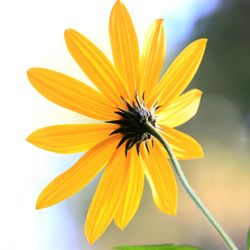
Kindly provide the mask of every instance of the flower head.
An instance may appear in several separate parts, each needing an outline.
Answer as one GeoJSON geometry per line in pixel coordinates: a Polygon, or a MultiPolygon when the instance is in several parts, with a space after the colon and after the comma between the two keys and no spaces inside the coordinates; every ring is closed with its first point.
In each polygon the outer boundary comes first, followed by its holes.
{"type": "Polygon", "coordinates": [[[103,121],[104,123],[59,125],[39,129],[31,134],[27,139],[30,143],[47,150],[60,153],[67,153],[86,152],[72,167],[52,181],[41,193],[37,202],[37,208],[44,208],[55,204],[73,195],[85,186],[105,167],[104,173],[97,188],[86,218],[85,231],[88,240],[91,244],[100,237],[113,220],[119,228],[124,229],[136,212],[140,203],[144,185],[144,175],[146,176],[151,188],[154,201],[157,207],[163,212],[175,216],[177,205],[177,189],[174,175],[163,148],[144,127],[145,122],[149,122],[158,129],[170,144],[178,159],[192,159],[202,157],[203,153],[199,144],[191,137],[174,128],[186,122],[196,114],[200,101],[201,91],[195,89],[182,93],[193,78],[198,68],[204,53],[207,40],[203,39],[196,40],[186,47],[174,61],[160,80],[160,75],[164,62],[166,42],[163,20],[159,19],[152,23],[148,30],[140,57],[137,38],[133,23],[127,10],[121,1],[117,0],[111,12],[110,21],[110,38],[114,61],[114,66],[94,44],[81,34],[71,29],[65,30],[65,40],[70,53],[88,77],[96,86],[97,90],[90,87],[82,82],[65,75],[51,70],[39,68],[33,68],[28,71],[28,77],[32,85],[44,96],[51,101],[59,105],[92,118],[103,121]]]}

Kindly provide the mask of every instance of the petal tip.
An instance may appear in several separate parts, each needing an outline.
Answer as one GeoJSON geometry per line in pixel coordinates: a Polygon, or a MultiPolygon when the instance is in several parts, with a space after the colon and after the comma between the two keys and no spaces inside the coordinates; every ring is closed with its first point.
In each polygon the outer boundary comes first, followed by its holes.
{"type": "Polygon", "coordinates": [[[204,158],[204,153],[203,149],[199,143],[197,141],[198,145],[197,144],[198,148],[197,149],[195,153],[194,151],[194,154],[193,158],[190,159],[200,159],[204,158]]]}
{"type": "Polygon", "coordinates": [[[206,45],[208,41],[208,39],[206,38],[202,38],[198,40],[201,44],[201,45],[206,46],[206,45]]]}
{"type": "Polygon", "coordinates": [[[71,32],[73,30],[70,28],[66,28],[68,29],[65,29],[64,33],[67,34],[71,32]]]}
{"type": "MultiPolygon", "coordinates": [[[[199,89],[195,89],[197,88],[190,90],[190,94],[191,92],[194,93],[195,96],[199,97],[204,93],[199,89]]],[[[188,93],[187,91],[186,93],[188,93]]]]}
{"type": "Polygon", "coordinates": [[[204,158],[204,152],[202,146],[200,149],[200,154],[199,158],[204,158]]]}
{"type": "Polygon", "coordinates": [[[28,77],[31,72],[32,72],[32,68],[31,68],[29,69],[28,69],[26,73],[27,73],[28,77]]]}
{"type": "Polygon", "coordinates": [[[194,159],[199,159],[204,158],[204,152],[202,146],[197,142],[196,141],[197,145],[197,150],[196,150],[194,159]]]}
{"type": "Polygon", "coordinates": [[[34,134],[34,132],[30,134],[26,139],[26,141],[34,145],[36,144],[34,143],[36,138],[34,134]]]}
{"type": "Polygon", "coordinates": [[[37,131],[34,131],[30,134],[27,136],[26,141],[30,142],[31,144],[34,140],[35,138],[36,140],[36,134],[38,133],[35,133],[39,130],[35,130],[37,131]]]}
{"type": "Polygon", "coordinates": [[[203,54],[205,50],[207,42],[208,42],[208,39],[206,38],[200,38],[196,40],[195,40],[189,44],[190,48],[192,48],[196,50],[198,49],[203,54]]]}
{"type": "Polygon", "coordinates": [[[86,239],[89,244],[89,245],[93,245],[96,240],[93,236],[93,234],[90,227],[88,226],[87,221],[85,221],[84,230],[86,239]]]}
{"type": "Polygon", "coordinates": [[[121,0],[116,0],[113,7],[116,7],[124,5],[123,4],[121,0]]]}
{"type": "Polygon", "coordinates": [[[44,189],[41,194],[39,196],[36,203],[36,208],[37,210],[40,209],[46,208],[54,204],[55,203],[48,203],[48,199],[47,198],[44,194],[44,189]]]}
{"type": "Polygon", "coordinates": [[[160,25],[163,25],[164,21],[164,18],[160,18],[155,21],[160,25]]]}
{"type": "Polygon", "coordinates": [[[30,81],[32,81],[30,80],[41,74],[42,75],[43,75],[43,71],[41,71],[46,69],[40,68],[31,68],[27,70],[27,76],[30,81]]]}
{"type": "Polygon", "coordinates": [[[176,216],[177,214],[177,204],[176,204],[172,207],[169,206],[161,207],[158,206],[159,210],[163,213],[171,216],[176,216]]]}
{"type": "Polygon", "coordinates": [[[176,216],[177,214],[177,199],[173,205],[172,203],[172,207],[168,207],[167,215],[168,214],[172,216],[176,216]]]}
{"type": "Polygon", "coordinates": [[[46,207],[44,205],[39,198],[38,199],[36,203],[36,209],[39,210],[46,207]]]}
{"type": "MultiPolygon", "coordinates": [[[[204,158],[204,152],[202,146],[196,141],[197,146],[196,147],[196,151],[195,149],[193,159],[199,159],[204,158]]],[[[191,157],[190,159],[192,159],[191,157]]]]}
{"type": "Polygon", "coordinates": [[[71,37],[69,36],[72,36],[75,31],[71,28],[67,28],[64,32],[64,37],[66,41],[71,37]]]}
{"type": "Polygon", "coordinates": [[[32,139],[31,135],[30,134],[27,138],[26,136],[26,141],[30,143],[31,143],[32,139]]]}
{"type": "Polygon", "coordinates": [[[28,78],[32,76],[33,74],[34,72],[35,74],[36,68],[31,68],[27,70],[27,74],[28,78]]]}
{"type": "Polygon", "coordinates": [[[125,229],[126,225],[120,221],[119,221],[115,219],[115,223],[118,228],[122,231],[125,229]]]}
{"type": "Polygon", "coordinates": [[[177,215],[178,201],[178,194],[177,185],[176,187],[176,196],[175,197],[173,206],[170,208],[170,215],[172,216],[176,216],[177,215]]]}
{"type": "Polygon", "coordinates": [[[96,241],[88,238],[86,238],[90,246],[92,246],[95,242],[96,241]]]}
{"type": "Polygon", "coordinates": [[[67,38],[71,31],[71,29],[69,28],[67,29],[65,29],[64,34],[65,40],[67,38]]]}
{"type": "Polygon", "coordinates": [[[175,209],[176,210],[171,210],[170,213],[171,216],[176,216],[177,214],[177,210],[175,209]]]}

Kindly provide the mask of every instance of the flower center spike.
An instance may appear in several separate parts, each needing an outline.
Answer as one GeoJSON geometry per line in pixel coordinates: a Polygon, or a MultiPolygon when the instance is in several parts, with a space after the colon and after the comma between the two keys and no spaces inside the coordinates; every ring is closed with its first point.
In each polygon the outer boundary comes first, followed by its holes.
{"type": "Polygon", "coordinates": [[[143,94],[141,102],[140,101],[137,93],[136,92],[135,99],[131,104],[122,97],[121,97],[126,105],[126,109],[116,108],[119,110],[114,112],[119,115],[120,119],[109,121],[107,122],[119,125],[119,128],[113,131],[110,135],[117,134],[121,134],[122,138],[118,144],[117,148],[121,146],[121,145],[125,143],[125,154],[127,155],[128,150],[132,148],[135,144],[137,151],[138,155],[139,155],[141,143],[145,143],[147,149],[149,152],[148,143],[150,139],[153,145],[153,138],[151,134],[146,131],[145,127],[145,123],[149,122],[156,128],[156,121],[154,113],[159,106],[155,105],[153,107],[150,111],[145,107],[144,94],[143,94]]]}

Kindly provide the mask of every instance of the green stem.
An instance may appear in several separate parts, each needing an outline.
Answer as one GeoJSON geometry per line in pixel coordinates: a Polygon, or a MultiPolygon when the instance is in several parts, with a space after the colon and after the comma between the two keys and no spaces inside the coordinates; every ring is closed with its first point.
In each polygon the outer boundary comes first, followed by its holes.
{"type": "Polygon", "coordinates": [[[223,239],[228,248],[232,250],[238,250],[238,249],[234,243],[224,230],[218,223],[196,194],[190,186],[186,178],[176,157],[168,143],[164,137],[157,130],[151,123],[147,122],[145,125],[146,130],[155,137],[159,140],[166,150],[170,158],[172,164],[181,183],[186,191],[198,207],[214,227],[223,239]]]}

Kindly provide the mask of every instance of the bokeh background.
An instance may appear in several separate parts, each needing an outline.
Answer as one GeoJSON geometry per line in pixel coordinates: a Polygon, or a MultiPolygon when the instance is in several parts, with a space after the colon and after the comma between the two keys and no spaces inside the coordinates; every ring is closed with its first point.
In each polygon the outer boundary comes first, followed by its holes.
{"type": "MultiPolygon", "coordinates": [[[[93,121],[48,102],[33,89],[26,78],[26,70],[33,66],[45,67],[63,72],[91,84],[70,56],[63,41],[63,30],[69,27],[79,30],[91,39],[111,58],[111,53],[108,35],[108,19],[114,0],[35,1],[30,0],[1,2],[0,15],[1,37],[0,43],[1,77],[1,126],[0,135],[1,141],[0,222],[0,250],[21,249],[36,250],[108,250],[117,245],[134,244],[183,243],[195,245],[207,250],[221,250],[226,249],[221,240],[184,191],[179,185],[179,204],[177,216],[173,218],[162,213],[154,206],[147,182],[139,211],[123,233],[112,224],[104,235],[93,246],[89,246],[83,233],[83,227],[87,210],[99,179],[98,177],[83,190],[71,198],[53,207],[39,211],[35,210],[36,198],[48,182],[72,165],[82,154],[62,155],[47,152],[30,145],[24,140],[30,132],[38,128],[49,125],[79,122],[88,123],[93,121]]],[[[200,89],[204,92],[199,112],[195,118],[180,128],[195,137],[204,147],[205,159],[181,162],[184,170],[191,184],[204,202],[239,247],[245,249],[246,234],[250,223],[250,150],[250,70],[249,66],[250,46],[250,0],[140,0],[136,1],[124,0],[136,25],[138,35],[141,43],[147,26],[155,19],[164,16],[167,35],[167,51],[166,68],[172,60],[189,42],[201,37],[208,37],[208,46],[201,66],[190,87],[200,89]]]]}

